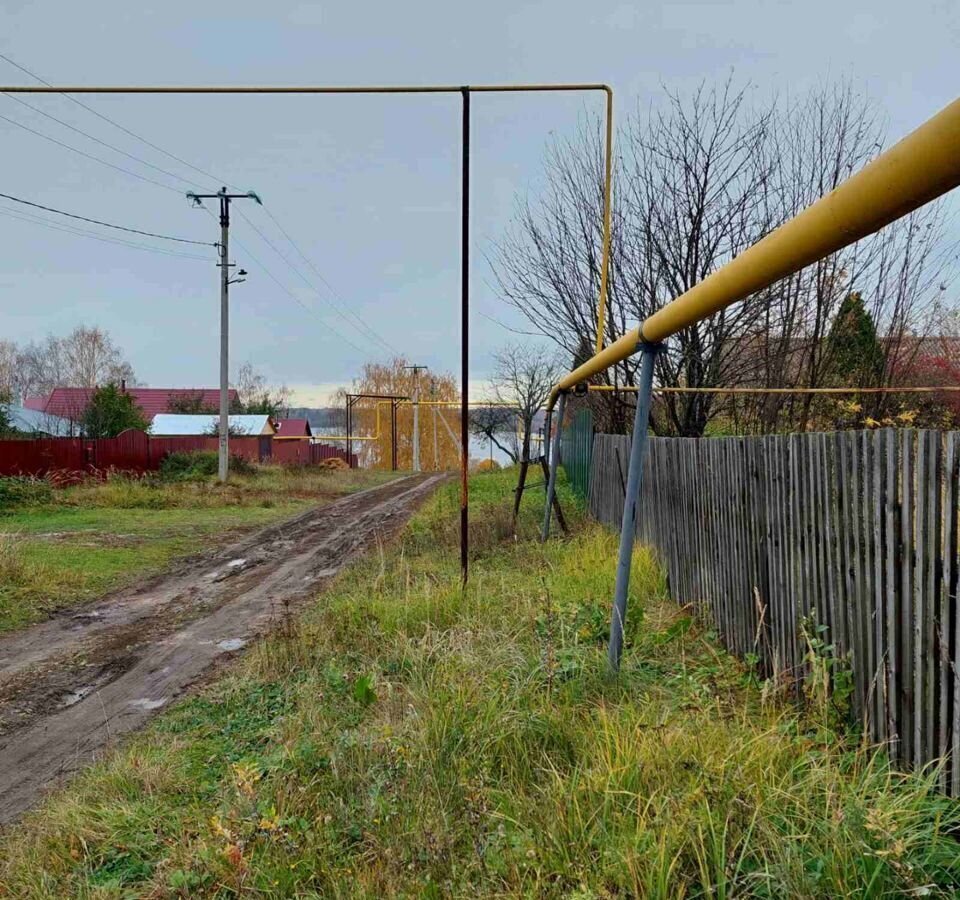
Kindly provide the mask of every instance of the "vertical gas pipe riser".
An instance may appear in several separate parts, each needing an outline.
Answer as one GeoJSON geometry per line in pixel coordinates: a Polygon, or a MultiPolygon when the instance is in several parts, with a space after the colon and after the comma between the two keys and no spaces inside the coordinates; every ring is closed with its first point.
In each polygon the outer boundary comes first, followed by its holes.
{"type": "Polygon", "coordinates": [[[663,349],[662,345],[642,344],[638,347],[642,354],[637,399],[621,528],[614,600],[611,620],[608,656],[611,669],[615,674],[619,671],[627,606],[633,547],[635,536],[637,508],[641,486],[642,471],[648,438],[647,434],[650,416],[654,367],[657,353],[663,349]]]}
{"type": "Polygon", "coordinates": [[[394,398],[391,402],[391,467],[394,472],[398,470],[398,432],[397,415],[398,403],[394,398]]]}
{"type": "Polygon", "coordinates": [[[468,573],[469,547],[469,491],[468,478],[469,456],[469,409],[468,405],[469,353],[469,287],[470,265],[469,261],[470,235],[470,88],[464,85],[461,89],[462,102],[461,214],[461,499],[460,522],[460,555],[462,584],[466,584],[468,573]]]}
{"type": "Polygon", "coordinates": [[[566,392],[561,395],[557,406],[556,429],[549,457],[549,472],[544,519],[541,537],[541,542],[545,542],[549,536],[550,524],[555,493],[557,470],[560,453],[560,444],[566,400],[566,392]]]}
{"type": "Polygon", "coordinates": [[[347,394],[346,403],[346,445],[347,463],[350,468],[354,468],[352,450],[352,410],[353,402],[351,396],[347,394]]]}

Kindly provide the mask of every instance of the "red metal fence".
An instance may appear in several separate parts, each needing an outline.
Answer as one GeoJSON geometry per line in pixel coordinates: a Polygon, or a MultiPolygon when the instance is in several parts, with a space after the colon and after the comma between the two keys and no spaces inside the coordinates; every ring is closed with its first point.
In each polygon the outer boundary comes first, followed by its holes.
{"type": "MultiPolygon", "coordinates": [[[[58,438],[23,440],[0,440],[0,476],[19,475],[44,475],[50,472],[65,470],[79,472],[115,470],[142,472],[157,470],[163,458],[174,452],[216,451],[219,445],[217,437],[151,437],[141,431],[131,430],[109,439],[58,438]]],[[[311,465],[330,458],[339,458],[349,463],[346,452],[329,444],[311,444],[306,441],[284,441],[253,436],[230,438],[230,453],[254,462],[294,465],[311,465]]],[[[356,465],[355,453],[352,462],[356,465]]]]}

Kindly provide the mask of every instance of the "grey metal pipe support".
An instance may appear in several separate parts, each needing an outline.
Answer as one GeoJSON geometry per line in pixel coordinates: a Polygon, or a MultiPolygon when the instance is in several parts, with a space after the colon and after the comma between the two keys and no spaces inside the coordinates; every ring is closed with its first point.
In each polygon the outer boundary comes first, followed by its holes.
{"type": "Polygon", "coordinates": [[[641,344],[639,348],[642,354],[636,408],[624,501],[624,506],[620,537],[614,600],[612,612],[608,653],[609,664],[613,672],[619,671],[628,601],[628,595],[637,512],[651,406],[654,366],[657,353],[662,349],[661,345],[641,344]]]}
{"type": "Polygon", "coordinates": [[[541,536],[541,542],[545,542],[549,536],[550,524],[556,485],[557,468],[560,454],[560,444],[566,400],[566,393],[561,393],[557,408],[557,421],[556,430],[550,451],[549,464],[549,475],[547,487],[546,501],[543,526],[541,536]]]}

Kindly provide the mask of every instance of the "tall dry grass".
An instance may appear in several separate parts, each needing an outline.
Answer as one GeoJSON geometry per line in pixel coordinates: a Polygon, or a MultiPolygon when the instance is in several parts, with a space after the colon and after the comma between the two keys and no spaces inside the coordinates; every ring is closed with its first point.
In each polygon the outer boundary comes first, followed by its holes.
{"type": "MultiPolygon", "coordinates": [[[[615,537],[578,518],[575,535],[541,544],[504,533],[502,515],[514,472],[484,476],[473,498],[478,530],[470,583],[461,589],[456,544],[445,520],[457,511],[455,488],[440,493],[422,510],[397,546],[385,548],[345,575],[306,618],[280,620],[277,634],[254,650],[235,674],[167,714],[151,731],[46,806],[0,846],[0,882],[11,896],[291,897],[830,898],[953,897],[960,889],[960,808],[934,790],[935,773],[905,774],[891,770],[882,751],[822,720],[815,705],[806,713],[762,690],[744,668],[716,645],[708,628],[668,600],[662,572],[649,552],[636,549],[624,668],[616,680],[607,672],[604,643],[616,554],[615,537]]],[[[531,502],[523,528],[533,530],[538,508],[531,502]]]]}

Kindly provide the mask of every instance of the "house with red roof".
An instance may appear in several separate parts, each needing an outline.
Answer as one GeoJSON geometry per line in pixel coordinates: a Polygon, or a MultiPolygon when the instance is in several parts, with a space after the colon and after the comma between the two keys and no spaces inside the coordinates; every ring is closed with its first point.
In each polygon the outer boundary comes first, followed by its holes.
{"type": "MultiPolygon", "coordinates": [[[[219,408],[219,390],[215,388],[127,388],[122,385],[122,390],[131,396],[150,424],[158,414],[216,412],[219,408]]],[[[77,422],[82,420],[95,388],[59,387],[52,390],[48,397],[26,397],[23,404],[25,408],[77,422]]],[[[229,397],[231,407],[237,403],[237,391],[230,388],[229,397]]]]}
{"type": "Polygon", "coordinates": [[[284,440],[295,440],[310,441],[312,437],[312,432],[309,422],[306,418],[288,418],[277,420],[275,424],[276,430],[273,438],[284,440]]]}

